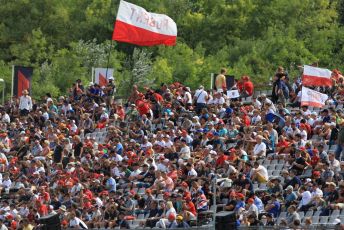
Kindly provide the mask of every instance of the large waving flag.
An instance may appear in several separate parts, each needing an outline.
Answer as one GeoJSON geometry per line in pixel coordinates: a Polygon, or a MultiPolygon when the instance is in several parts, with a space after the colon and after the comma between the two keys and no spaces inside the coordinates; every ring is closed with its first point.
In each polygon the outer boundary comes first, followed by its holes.
{"type": "Polygon", "coordinates": [[[135,44],[141,46],[146,46],[163,45],[172,46],[176,44],[177,31],[177,27],[175,22],[171,18],[166,15],[148,12],[143,8],[139,6],[129,3],[125,1],[121,0],[118,11],[114,29],[112,39],[117,41],[135,44]]]}
{"type": "Polygon", "coordinates": [[[320,107],[320,108],[324,106],[327,99],[328,99],[328,95],[315,91],[305,87],[302,87],[302,89],[301,94],[302,92],[301,99],[301,106],[305,106],[320,107]]]}
{"type": "Polygon", "coordinates": [[[307,86],[332,86],[331,72],[330,70],[316,67],[305,65],[304,68],[303,76],[302,81],[302,85],[307,86]]]}
{"type": "Polygon", "coordinates": [[[95,83],[99,84],[102,88],[102,86],[106,86],[108,83],[109,79],[115,79],[113,78],[113,74],[114,70],[111,68],[95,68],[95,83]]]}
{"type": "Polygon", "coordinates": [[[18,97],[22,96],[22,94],[23,90],[27,90],[30,91],[31,87],[31,80],[33,73],[33,68],[31,67],[13,66],[14,70],[13,72],[14,74],[12,80],[12,84],[13,96],[18,97]]]}

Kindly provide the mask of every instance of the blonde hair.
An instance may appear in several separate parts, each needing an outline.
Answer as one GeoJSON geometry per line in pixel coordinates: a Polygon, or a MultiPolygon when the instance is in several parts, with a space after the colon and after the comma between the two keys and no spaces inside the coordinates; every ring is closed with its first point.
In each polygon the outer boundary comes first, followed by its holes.
{"type": "Polygon", "coordinates": [[[173,203],[171,201],[167,201],[169,202],[166,202],[166,206],[168,209],[173,208],[173,203]]]}

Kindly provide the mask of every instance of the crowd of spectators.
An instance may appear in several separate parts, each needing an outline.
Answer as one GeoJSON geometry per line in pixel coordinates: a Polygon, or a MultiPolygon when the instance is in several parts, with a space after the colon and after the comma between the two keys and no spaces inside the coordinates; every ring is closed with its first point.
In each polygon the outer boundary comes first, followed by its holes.
{"type": "Polygon", "coordinates": [[[301,226],[316,226],[313,217],[328,217],[326,223],[340,226],[344,207],[344,161],[341,161],[344,139],[344,126],[343,95],[340,90],[343,83],[343,76],[334,76],[334,87],[317,89],[330,93],[327,107],[319,110],[300,105],[301,81],[297,78],[290,84],[288,75],[280,66],[275,75],[271,96],[264,94],[255,94],[253,85],[248,76],[243,76],[231,89],[238,89],[242,97],[229,99],[226,94],[227,86],[223,82],[225,70],[221,70],[217,90],[207,91],[202,85],[195,91],[177,82],[170,85],[162,84],[159,89],[145,88],[141,92],[135,84],[128,100],[121,102],[113,99],[116,89],[112,79],[105,88],[91,82],[85,86],[78,79],[67,95],[54,98],[48,93],[42,100],[33,100],[26,89],[18,100],[7,104],[1,109],[0,128],[0,229],[16,229],[31,230],[39,225],[39,218],[52,214],[59,214],[62,228],[86,229],[91,228],[184,228],[209,222],[208,211],[235,211],[237,218],[236,226],[283,226],[293,228],[301,226]]]}

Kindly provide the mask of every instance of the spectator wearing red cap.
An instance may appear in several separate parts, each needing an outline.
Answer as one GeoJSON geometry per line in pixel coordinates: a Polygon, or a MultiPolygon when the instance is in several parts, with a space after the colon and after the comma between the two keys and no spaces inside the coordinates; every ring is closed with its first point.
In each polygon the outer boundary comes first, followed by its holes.
{"type": "Polygon", "coordinates": [[[257,207],[254,203],[254,199],[253,198],[249,198],[248,200],[247,198],[247,206],[245,208],[247,211],[247,215],[254,215],[258,217],[259,212],[257,207]]]}
{"type": "Polygon", "coordinates": [[[186,196],[185,199],[185,201],[183,209],[188,211],[192,213],[195,216],[197,216],[197,213],[196,208],[193,202],[192,203],[192,199],[191,196],[186,196]]]}

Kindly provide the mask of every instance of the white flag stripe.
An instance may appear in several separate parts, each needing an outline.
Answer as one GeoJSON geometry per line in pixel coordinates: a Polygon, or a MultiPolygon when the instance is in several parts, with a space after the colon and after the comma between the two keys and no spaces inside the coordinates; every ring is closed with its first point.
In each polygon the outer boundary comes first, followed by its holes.
{"type": "Polygon", "coordinates": [[[302,74],[310,76],[316,76],[326,78],[331,78],[331,74],[332,72],[330,70],[322,68],[319,68],[311,66],[305,65],[304,68],[304,73],[302,74]]]}

